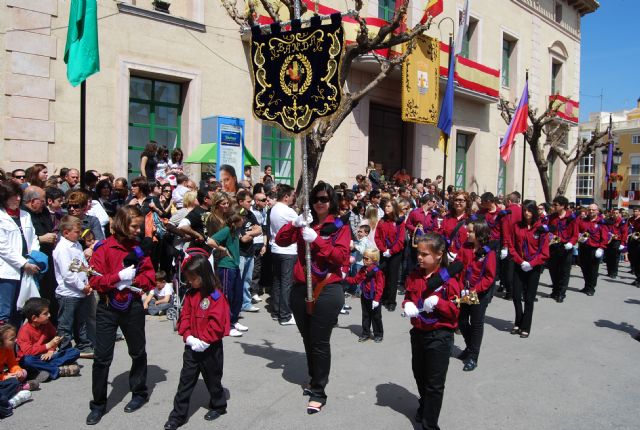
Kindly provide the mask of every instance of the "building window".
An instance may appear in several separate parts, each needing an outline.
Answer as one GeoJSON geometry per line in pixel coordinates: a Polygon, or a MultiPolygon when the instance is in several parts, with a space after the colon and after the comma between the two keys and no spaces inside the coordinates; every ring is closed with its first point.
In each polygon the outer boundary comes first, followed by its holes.
{"type": "Polygon", "coordinates": [[[593,198],[594,189],[593,189],[595,174],[595,158],[594,153],[580,159],[577,170],[576,191],[577,197],[593,198]]]}
{"type": "MultiPolygon", "coordinates": [[[[469,19],[469,25],[467,31],[464,36],[462,43],[461,53],[460,54],[461,56],[472,60],[476,60],[478,55],[478,36],[477,34],[478,20],[471,17],[469,19]]],[[[457,31],[461,31],[460,25],[457,31]]],[[[461,11],[459,15],[461,17],[462,13],[461,11]]]]}
{"type": "Polygon", "coordinates": [[[503,87],[510,87],[510,61],[513,48],[512,42],[506,39],[503,39],[502,54],[502,63],[501,78],[503,87]]]}
{"type": "Polygon", "coordinates": [[[636,191],[640,190],[640,181],[630,181],[629,185],[630,187],[630,191],[636,191]]]}
{"type": "Polygon", "coordinates": [[[632,135],[632,144],[640,144],[640,135],[632,135]]]}
{"type": "Polygon", "coordinates": [[[261,159],[261,165],[263,168],[268,165],[272,165],[272,175],[276,183],[285,183],[293,186],[294,166],[294,139],[283,134],[278,128],[265,125],[263,125],[262,130],[261,159]]]}
{"type": "Polygon", "coordinates": [[[506,195],[506,186],[507,164],[500,156],[499,161],[499,167],[497,187],[497,194],[504,196],[506,195]]]}
{"type": "Polygon", "coordinates": [[[465,189],[466,181],[466,157],[469,147],[471,136],[463,133],[456,133],[456,146],[455,169],[455,180],[454,185],[456,189],[465,189]]]}
{"type": "Polygon", "coordinates": [[[166,146],[170,152],[180,146],[181,132],[182,99],[181,94],[181,84],[165,81],[132,76],[130,79],[129,104],[128,162],[128,174],[129,178],[140,176],[140,155],[148,143],[153,140],[160,146],[166,146]]]}
{"type": "Polygon", "coordinates": [[[555,5],[555,12],[554,17],[556,22],[559,23],[562,21],[562,17],[563,9],[562,4],[558,2],[556,2],[555,5]]]}
{"type": "Polygon", "coordinates": [[[562,88],[562,63],[555,59],[552,60],[551,77],[551,91],[552,95],[561,94],[562,88]]]}
{"type": "Polygon", "coordinates": [[[395,4],[396,4],[395,0],[378,0],[378,17],[389,22],[393,20],[395,9],[395,4]]]}
{"type": "Polygon", "coordinates": [[[630,157],[631,171],[631,175],[640,175],[640,156],[632,156],[630,157]]]}

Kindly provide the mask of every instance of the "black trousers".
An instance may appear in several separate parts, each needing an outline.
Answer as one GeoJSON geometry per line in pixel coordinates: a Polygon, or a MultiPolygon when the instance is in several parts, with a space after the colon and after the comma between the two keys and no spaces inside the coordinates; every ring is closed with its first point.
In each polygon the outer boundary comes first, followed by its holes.
{"type": "Polygon", "coordinates": [[[330,340],[332,331],[337,322],[340,310],[344,304],[344,293],[341,283],[326,285],[317,300],[313,314],[309,315],[306,311],[305,299],[306,295],[306,285],[297,283],[292,289],[290,298],[293,314],[299,331],[302,336],[307,359],[307,363],[310,380],[310,390],[312,394],[309,399],[324,404],[327,398],[325,388],[328,382],[331,364],[331,355],[330,340]]]}
{"type": "Polygon", "coordinates": [[[459,317],[459,327],[465,341],[466,349],[469,358],[473,358],[477,363],[478,359],[484,331],[484,321],[487,307],[491,300],[491,289],[479,295],[480,303],[476,305],[461,305],[459,317]]]}
{"type": "Polygon", "coordinates": [[[441,329],[427,332],[413,328],[410,332],[412,356],[412,368],[419,394],[419,412],[421,412],[423,429],[432,430],[439,430],[438,421],[442,403],[451,350],[454,340],[453,330],[441,329]]]}
{"type": "Polygon", "coordinates": [[[202,374],[205,384],[210,395],[209,409],[221,411],[225,411],[227,406],[224,390],[221,381],[223,374],[223,366],[224,358],[222,341],[221,340],[212,344],[204,352],[195,352],[189,347],[185,345],[183,356],[183,363],[178,386],[174,401],[174,406],[169,416],[169,420],[182,424],[187,421],[189,406],[192,393],[195,388],[200,374],[202,374]]]}
{"type": "Polygon", "coordinates": [[[605,251],[604,256],[604,260],[606,264],[608,276],[617,276],[618,272],[620,253],[619,247],[621,243],[619,240],[613,240],[608,245],[605,251]]]}
{"type": "Polygon", "coordinates": [[[538,287],[540,276],[544,266],[537,266],[528,272],[524,272],[520,267],[516,267],[514,273],[513,300],[515,311],[515,321],[514,325],[518,327],[525,332],[530,333],[532,322],[532,318],[534,307],[534,301],[538,287]]]}
{"type": "Polygon", "coordinates": [[[388,257],[382,257],[380,265],[385,276],[385,285],[381,300],[383,306],[396,305],[397,285],[402,264],[403,252],[401,252],[388,257]]]}
{"type": "Polygon", "coordinates": [[[96,342],[94,352],[94,359],[92,371],[92,383],[93,399],[90,403],[90,409],[105,412],[107,397],[107,388],[109,369],[112,362],[117,328],[120,327],[125,337],[129,355],[133,359],[129,375],[129,386],[133,396],[146,399],[148,395],[146,382],[147,378],[147,361],[145,331],[145,317],[143,307],[140,298],[134,298],[128,310],[121,312],[115,310],[102,301],[98,303],[96,313],[96,342]]]}
{"type": "Polygon", "coordinates": [[[264,289],[260,281],[261,275],[263,268],[263,257],[258,250],[254,256],[254,266],[252,275],[251,280],[251,292],[250,290],[252,296],[256,294],[261,295],[264,293],[264,289]]]}
{"type": "Polygon", "coordinates": [[[382,319],[381,305],[372,310],[372,300],[369,300],[361,296],[362,322],[362,336],[369,336],[371,325],[373,328],[374,337],[382,337],[384,333],[382,319]]]}
{"type": "Polygon", "coordinates": [[[513,289],[514,279],[514,270],[515,266],[512,259],[509,254],[506,258],[500,261],[500,279],[501,285],[504,289],[506,293],[512,293],[513,289]]]}
{"type": "Polygon", "coordinates": [[[570,278],[571,267],[572,263],[573,249],[567,250],[564,248],[564,244],[561,243],[550,246],[550,257],[547,264],[552,282],[552,294],[555,296],[565,298],[566,296],[566,292],[570,278]]]}
{"type": "Polygon", "coordinates": [[[601,260],[595,257],[596,248],[590,246],[585,244],[580,244],[579,249],[580,264],[585,284],[585,290],[591,292],[595,292],[599,272],[599,268],[601,260]]]}
{"type": "Polygon", "coordinates": [[[640,241],[634,240],[628,240],[628,256],[632,271],[632,272],[636,278],[636,280],[640,280],[640,241]]]}

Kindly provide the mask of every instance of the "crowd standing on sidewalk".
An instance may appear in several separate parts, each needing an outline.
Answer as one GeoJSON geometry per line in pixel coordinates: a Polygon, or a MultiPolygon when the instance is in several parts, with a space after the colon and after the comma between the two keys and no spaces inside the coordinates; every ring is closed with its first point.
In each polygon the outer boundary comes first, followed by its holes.
{"type": "Polygon", "coordinates": [[[227,406],[222,393],[223,337],[250,336],[251,328],[239,323],[243,312],[267,313],[285,331],[296,325],[303,341],[310,379],[303,389],[309,414],[319,413],[326,404],[331,359],[330,336],[339,316],[350,313],[344,297],[360,297],[363,327],[357,341],[383,343],[383,312],[400,312],[411,320],[412,368],[420,397],[415,419],[426,429],[437,429],[454,332],[459,329],[464,337],[463,371],[473,371],[478,368],[485,313],[493,297],[514,301],[514,322],[511,333],[525,339],[535,335],[534,305],[541,273],[548,267],[553,284],[550,298],[560,305],[566,300],[571,265],[580,265],[584,280],[583,294],[596,295],[599,264],[606,261],[607,276],[617,278],[620,258],[627,258],[640,288],[640,209],[603,211],[595,203],[581,208],[560,195],[550,203],[527,200],[515,191],[503,197],[487,192],[480,195],[455,188],[441,189],[441,175],[432,180],[412,177],[403,169],[386,178],[372,161],[352,186],[319,181],[310,192],[311,216],[301,215],[292,186],[275,182],[272,165],[253,182],[248,168],[241,183],[232,166],[221,166],[221,176],[197,183],[183,173],[181,152],[170,153],[152,142],[146,147],[141,162],[142,176],[130,180],[106,173],[65,168],[51,177],[43,164],[0,174],[0,418],[6,418],[46,382],[81,372],[76,360],[93,360],[92,375],[93,394],[87,424],[97,424],[105,412],[108,373],[116,340],[126,340],[132,361],[130,377],[131,398],[124,412],[135,412],[147,402],[144,315],[174,318],[185,343],[184,361],[174,405],[165,427],[172,430],[185,423],[190,394],[201,372],[211,396],[207,421],[225,415],[227,406]],[[305,246],[311,250],[313,301],[307,301],[305,246]],[[399,311],[397,296],[404,296],[399,311]]]}

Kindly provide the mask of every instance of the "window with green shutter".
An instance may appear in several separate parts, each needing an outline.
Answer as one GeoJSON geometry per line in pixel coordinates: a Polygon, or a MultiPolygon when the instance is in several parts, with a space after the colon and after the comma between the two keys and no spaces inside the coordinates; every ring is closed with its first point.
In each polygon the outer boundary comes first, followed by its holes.
{"type": "Polygon", "coordinates": [[[395,8],[395,0],[379,0],[378,5],[378,17],[387,21],[392,21],[394,16],[395,8]]]}
{"type": "Polygon", "coordinates": [[[262,125],[262,132],[261,155],[261,166],[263,170],[268,165],[272,165],[272,175],[276,183],[284,183],[293,186],[294,176],[294,158],[295,142],[293,138],[288,136],[281,132],[278,128],[266,125],[262,125]]]}
{"type": "Polygon", "coordinates": [[[456,147],[455,170],[455,180],[454,185],[456,189],[465,189],[466,183],[466,157],[469,146],[470,136],[466,134],[458,133],[456,135],[456,147]]]}
{"type": "Polygon", "coordinates": [[[506,195],[506,183],[507,169],[507,165],[505,161],[499,156],[499,168],[498,177],[497,190],[497,194],[502,196],[506,195]]]}

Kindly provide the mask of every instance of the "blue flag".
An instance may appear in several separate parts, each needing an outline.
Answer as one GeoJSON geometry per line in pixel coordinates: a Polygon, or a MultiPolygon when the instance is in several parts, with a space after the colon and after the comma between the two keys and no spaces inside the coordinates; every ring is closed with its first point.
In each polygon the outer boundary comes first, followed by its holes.
{"type": "Polygon", "coordinates": [[[441,106],[439,116],[437,127],[447,136],[449,136],[451,132],[453,117],[454,89],[454,72],[455,64],[454,43],[452,43],[449,50],[449,58],[447,82],[446,87],[441,106]]]}

